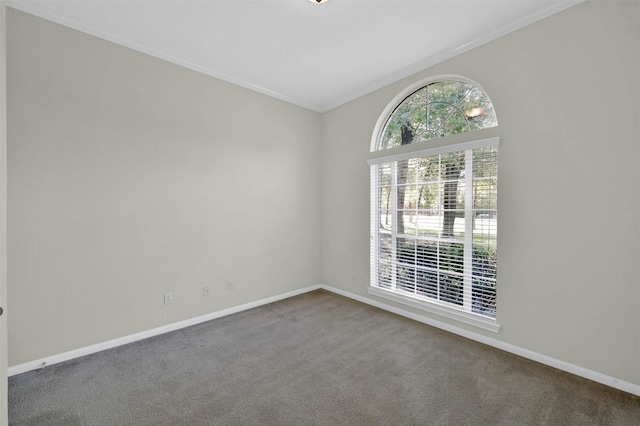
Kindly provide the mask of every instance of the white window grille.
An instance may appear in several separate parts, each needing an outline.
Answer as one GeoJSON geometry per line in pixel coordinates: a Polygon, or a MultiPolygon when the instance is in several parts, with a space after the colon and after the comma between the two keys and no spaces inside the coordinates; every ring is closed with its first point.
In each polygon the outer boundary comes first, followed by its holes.
{"type": "Polygon", "coordinates": [[[497,139],[478,142],[479,147],[459,150],[454,146],[452,151],[436,154],[424,153],[410,158],[390,161],[379,159],[371,166],[372,188],[372,277],[374,286],[486,317],[495,318],[496,311],[497,245],[497,139]]]}
{"type": "MultiPolygon", "coordinates": [[[[369,161],[371,168],[371,283],[369,291],[376,295],[390,298],[496,331],[497,265],[497,161],[499,138],[493,138],[375,158],[369,161]]],[[[450,133],[474,131],[468,121],[478,117],[464,111],[490,111],[491,118],[483,118],[482,125],[489,128],[497,125],[492,105],[483,91],[468,83],[449,81],[431,84],[411,93],[394,111],[387,120],[377,145],[379,150],[444,136],[450,133]],[[443,115],[439,118],[430,106],[437,104],[443,115]],[[452,103],[443,107],[442,97],[446,94],[452,103]],[[470,95],[481,102],[481,107],[475,107],[470,95]],[[459,126],[448,122],[456,115],[459,126]],[[429,93],[434,93],[442,98],[428,99],[429,93]]]]}

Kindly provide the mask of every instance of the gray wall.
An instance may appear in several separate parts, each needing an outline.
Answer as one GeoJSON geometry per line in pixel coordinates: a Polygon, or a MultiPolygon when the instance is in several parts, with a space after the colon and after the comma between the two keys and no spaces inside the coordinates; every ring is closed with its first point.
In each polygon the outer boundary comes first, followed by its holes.
{"type": "Polygon", "coordinates": [[[320,115],[8,8],[8,57],[9,187],[8,235],[9,289],[12,313],[9,328],[9,365],[15,365],[313,285],[320,283],[321,200],[319,167],[320,115]],[[173,292],[174,304],[163,306],[163,293],[173,292]],[[211,297],[202,297],[203,285],[211,285],[211,297]],[[234,282],[235,290],[227,291],[227,281],[234,282]]]}
{"type": "Polygon", "coordinates": [[[8,17],[9,229],[10,366],[322,282],[366,298],[369,279],[369,155],[373,127],[390,100],[414,81],[443,74],[460,74],[481,83],[493,99],[501,126],[478,133],[478,137],[500,135],[499,238],[499,335],[470,328],[474,332],[640,385],[640,286],[640,196],[639,181],[640,5],[636,1],[581,4],[321,115],[287,104],[9,9],[8,17]],[[174,291],[175,304],[163,306],[162,293],[174,291]],[[200,296],[205,283],[213,287],[210,298],[200,296]],[[225,290],[228,279],[237,282],[234,292],[225,290]]]}
{"type": "Polygon", "coordinates": [[[632,383],[640,384],[640,270],[639,124],[640,63],[640,2],[590,2],[577,6],[487,44],[333,110],[323,115],[324,147],[323,162],[323,283],[375,300],[365,291],[369,281],[369,177],[367,164],[374,125],[391,99],[415,81],[444,74],[458,74],[472,79],[482,85],[494,101],[500,127],[477,133],[477,137],[501,136],[499,159],[499,293],[497,321],[503,326],[499,335],[451,322],[449,323],[499,340],[632,383]]]}
{"type": "MultiPolygon", "coordinates": [[[[6,0],[0,0],[0,307],[7,308],[7,295],[6,280],[7,276],[6,251],[7,247],[6,238],[6,168],[7,164],[6,157],[6,37],[6,0]]],[[[0,318],[0,425],[3,426],[8,424],[7,403],[7,369],[8,365],[7,336],[7,314],[3,314],[0,318]]]]}

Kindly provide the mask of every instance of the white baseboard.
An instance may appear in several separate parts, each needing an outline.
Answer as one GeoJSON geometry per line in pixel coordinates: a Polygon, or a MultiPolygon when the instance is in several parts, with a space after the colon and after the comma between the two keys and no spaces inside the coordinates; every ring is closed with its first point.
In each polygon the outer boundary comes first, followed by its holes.
{"type": "Polygon", "coordinates": [[[421,315],[410,312],[387,304],[326,285],[320,285],[320,288],[411,319],[470,339],[505,351],[561,370],[635,395],[640,397],[640,385],[628,382],[591,370],[545,355],[476,333],[421,315]]]}
{"type": "Polygon", "coordinates": [[[281,300],[321,288],[319,285],[315,285],[279,295],[244,304],[190,319],[170,324],[142,332],[107,341],[82,348],[9,367],[7,371],[9,377],[80,357],[159,335],[236,313],[281,300]]]}
{"type": "Polygon", "coordinates": [[[60,354],[51,356],[14,366],[8,368],[8,377],[94,353],[201,323],[312,291],[323,289],[402,316],[470,339],[558,369],[635,395],[640,396],[640,385],[634,384],[523,348],[467,330],[375,300],[326,285],[320,284],[230,308],[123,337],[111,340],[60,354]]]}

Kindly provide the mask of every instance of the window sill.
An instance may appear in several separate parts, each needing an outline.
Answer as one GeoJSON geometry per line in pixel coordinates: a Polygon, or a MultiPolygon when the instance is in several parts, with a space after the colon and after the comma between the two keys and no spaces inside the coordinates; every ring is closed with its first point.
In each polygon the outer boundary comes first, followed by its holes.
{"type": "Polygon", "coordinates": [[[500,326],[495,320],[460,311],[449,307],[417,299],[389,290],[376,287],[370,286],[366,288],[370,294],[403,304],[447,318],[490,331],[496,333],[500,332],[500,326]]]}

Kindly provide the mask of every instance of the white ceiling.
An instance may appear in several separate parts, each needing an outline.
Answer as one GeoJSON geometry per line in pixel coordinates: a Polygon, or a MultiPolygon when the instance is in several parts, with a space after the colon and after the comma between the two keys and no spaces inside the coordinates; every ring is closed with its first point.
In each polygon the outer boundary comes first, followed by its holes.
{"type": "Polygon", "coordinates": [[[432,65],[576,4],[583,0],[331,0],[318,6],[306,0],[6,0],[9,6],[166,60],[273,96],[315,111],[323,112],[432,65]]]}

